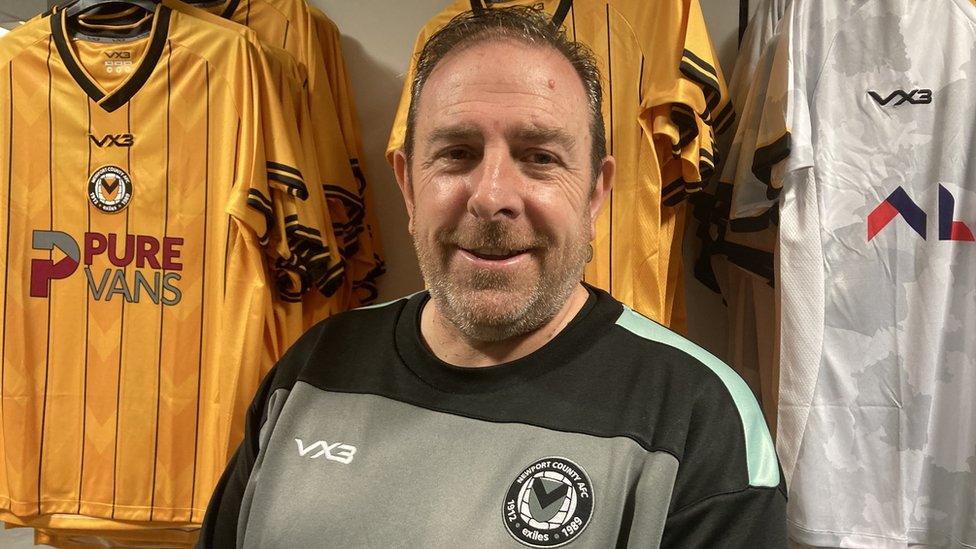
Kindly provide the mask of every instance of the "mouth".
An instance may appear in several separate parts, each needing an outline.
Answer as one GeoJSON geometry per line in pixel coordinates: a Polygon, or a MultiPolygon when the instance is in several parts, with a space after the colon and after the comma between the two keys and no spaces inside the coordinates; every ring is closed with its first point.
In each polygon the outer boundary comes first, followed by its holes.
{"type": "Polygon", "coordinates": [[[461,255],[479,267],[503,267],[517,264],[529,255],[531,249],[478,248],[470,248],[458,247],[461,255]]]}
{"type": "Polygon", "coordinates": [[[462,248],[463,251],[471,255],[480,259],[492,261],[499,261],[509,259],[528,252],[526,249],[511,250],[498,248],[462,248]]]}

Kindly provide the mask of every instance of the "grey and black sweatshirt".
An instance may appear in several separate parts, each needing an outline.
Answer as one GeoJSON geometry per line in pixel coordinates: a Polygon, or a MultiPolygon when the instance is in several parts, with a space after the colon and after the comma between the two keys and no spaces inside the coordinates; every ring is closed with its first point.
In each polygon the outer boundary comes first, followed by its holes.
{"type": "Polygon", "coordinates": [[[772,442],[757,403],[745,383],[725,364],[687,340],[630,310],[601,290],[588,287],[590,298],[571,323],[541,349],[519,360],[487,368],[459,368],[442,362],[426,347],[419,330],[420,313],[430,294],[424,292],[380,306],[355,310],[327,319],[305,334],[267,376],[249,409],[244,440],[221,477],[208,509],[198,547],[514,548],[528,547],[786,547],[786,491],[772,442]]]}

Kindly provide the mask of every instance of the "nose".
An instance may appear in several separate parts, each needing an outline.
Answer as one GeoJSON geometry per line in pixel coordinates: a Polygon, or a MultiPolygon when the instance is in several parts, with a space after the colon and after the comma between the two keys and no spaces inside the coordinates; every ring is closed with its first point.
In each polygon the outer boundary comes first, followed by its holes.
{"type": "Polygon", "coordinates": [[[490,221],[498,221],[506,218],[510,220],[517,218],[522,214],[523,206],[521,191],[523,187],[518,166],[507,150],[490,151],[486,150],[481,170],[475,171],[467,207],[470,214],[478,218],[490,221]]]}

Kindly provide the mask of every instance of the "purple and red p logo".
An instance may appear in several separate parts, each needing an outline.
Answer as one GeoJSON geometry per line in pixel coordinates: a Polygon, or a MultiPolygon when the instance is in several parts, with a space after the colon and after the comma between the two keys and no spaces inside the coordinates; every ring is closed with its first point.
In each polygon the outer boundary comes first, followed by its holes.
{"type": "Polygon", "coordinates": [[[66,278],[75,272],[80,262],[80,249],[76,241],[69,235],[63,232],[34,230],[32,237],[32,245],[35,250],[50,250],[59,249],[66,256],[56,262],[50,259],[31,259],[31,273],[30,296],[48,298],[50,281],[53,280],[66,278]]]}
{"type": "MultiPolygon", "coordinates": [[[[868,240],[870,241],[896,217],[900,215],[916,233],[926,240],[927,232],[927,215],[908,195],[900,185],[877,207],[868,215],[868,240]]],[[[976,241],[970,228],[963,221],[954,220],[955,200],[951,192],[942,185],[939,185],[939,240],[946,241],[976,241]]]]}

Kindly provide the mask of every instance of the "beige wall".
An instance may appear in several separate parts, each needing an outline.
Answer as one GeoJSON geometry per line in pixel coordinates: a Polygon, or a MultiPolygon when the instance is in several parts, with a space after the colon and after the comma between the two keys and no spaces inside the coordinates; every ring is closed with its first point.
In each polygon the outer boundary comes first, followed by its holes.
{"type": "MultiPolygon", "coordinates": [[[[309,0],[329,15],[342,30],[344,54],[349,67],[363,133],[365,162],[373,189],[375,203],[379,213],[388,269],[380,284],[380,299],[391,299],[416,291],[423,286],[406,228],[406,213],[392,173],[384,160],[384,151],[417,31],[451,0],[309,0]]],[[[686,279],[690,338],[723,358],[726,348],[726,313],[719,297],[705,288],[689,275],[686,279]]],[[[738,27],[738,2],[733,0],[700,0],[724,69],[729,73],[735,56],[738,27]]],[[[690,265],[692,257],[691,238],[687,238],[685,248],[686,265],[690,265]]]]}

